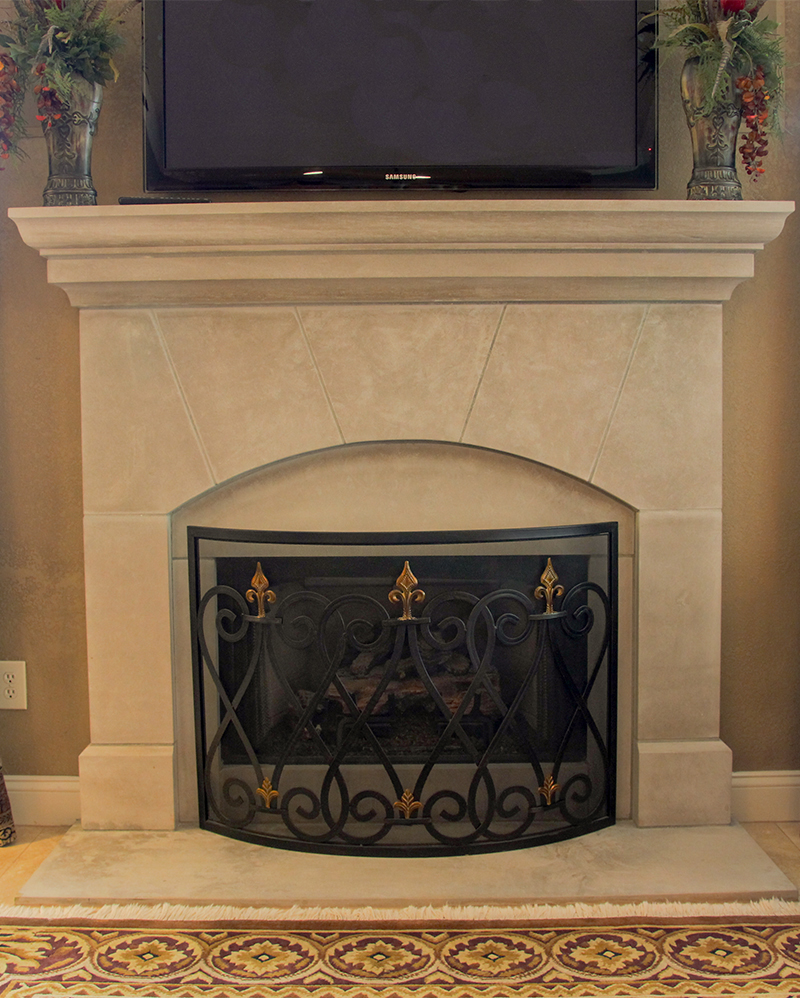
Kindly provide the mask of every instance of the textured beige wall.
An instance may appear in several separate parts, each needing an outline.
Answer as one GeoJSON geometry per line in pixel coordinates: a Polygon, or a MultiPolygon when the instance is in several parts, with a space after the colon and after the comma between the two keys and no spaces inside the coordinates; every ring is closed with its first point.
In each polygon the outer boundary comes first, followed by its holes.
{"type": "MultiPolygon", "coordinates": [[[[724,485],[722,737],[733,747],[735,770],[800,769],[800,214],[793,215],[779,239],[756,258],[756,279],[740,286],[725,309],[724,384],[724,485]]],[[[762,199],[796,199],[800,211],[800,3],[788,0],[781,9],[787,40],[788,75],[784,142],[768,155],[768,170],[756,193],[762,199]]]]}
{"type": "MultiPolygon", "coordinates": [[[[28,140],[29,160],[0,174],[0,659],[28,660],[30,708],[25,712],[0,711],[0,754],[11,773],[77,774],[77,756],[89,740],[84,623],[81,509],[81,476],[77,315],[61,291],[46,284],[44,262],[24,245],[6,215],[7,206],[39,205],[46,169],[43,139],[28,140]]],[[[800,768],[800,609],[800,546],[798,512],[800,394],[794,389],[800,367],[800,339],[795,335],[800,311],[800,286],[794,269],[800,250],[800,218],[792,217],[781,237],[756,259],[756,278],[742,285],[725,308],[725,538],[723,554],[723,738],[733,747],[736,770],[800,768]]],[[[117,61],[122,79],[107,90],[95,149],[93,173],[101,204],[114,203],[119,195],[141,190],[139,61],[139,31],[135,16],[126,29],[128,45],[117,61]]],[[[783,3],[789,59],[787,134],[783,147],[770,152],[768,175],[756,187],[745,181],[746,198],[794,199],[800,190],[800,4],[783,3]]],[[[683,198],[690,170],[689,144],[677,93],[677,62],[662,73],[660,186],[654,197],[683,198]]]]}
{"type": "MultiPolygon", "coordinates": [[[[45,262],[22,242],[6,215],[8,206],[39,205],[47,171],[44,140],[37,136],[26,141],[28,159],[0,173],[0,659],[24,659],[28,666],[28,711],[0,711],[0,754],[7,772],[19,774],[77,774],[77,756],[89,741],[83,566],[78,317],[61,290],[47,284],[45,262]]],[[[125,28],[130,42],[117,60],[121,81],[107,90],[92,173],[104,203],[140,188],[140,58],[138,14],[125,28]]],[[[38,128],[33,105],[29,105],[28,121],[38,128]]],[[[11,5],[1,3],[0,19],[11,5]]]]}

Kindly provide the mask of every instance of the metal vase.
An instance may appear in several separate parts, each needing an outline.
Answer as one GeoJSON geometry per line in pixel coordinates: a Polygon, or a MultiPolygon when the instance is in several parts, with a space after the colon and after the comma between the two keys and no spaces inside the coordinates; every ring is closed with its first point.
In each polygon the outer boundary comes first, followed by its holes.
{"type": "Polygon", "coordinates": [[[704,110],[706,102],[706,85],[699,77],[699,59],[691,58],[685,62],[681,76],[681,92],[687,121],[691,134],[694,166],[692,176],[687,186],[687,199],[692,200],[742,200],[742,189],[735,167],[736,145],[741,119],[741,97],[732,80],[727,91],[718,94],[710,111],[704,110]]]}
{"type": "Polygon", "coordinates": [[[51,206],[97,205],[97,194],[92,182],[91,169],[92,142],[96,129],[104,90],[101,85],[91,83],[80,77],[75,77],[68,104],[65,104],[60,119],[42,123],[49,158],[49,178],[43,194],[43,205],[51,206]]]}

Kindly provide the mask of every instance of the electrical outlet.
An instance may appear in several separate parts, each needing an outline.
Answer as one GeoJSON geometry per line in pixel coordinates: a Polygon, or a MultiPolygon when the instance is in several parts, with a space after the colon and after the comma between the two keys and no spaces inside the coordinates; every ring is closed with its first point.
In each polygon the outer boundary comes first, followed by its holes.
{"type": "Polygon", "coordinates": [[[26,661],[0,661],[0,709],[27,709],[26,661]]]}

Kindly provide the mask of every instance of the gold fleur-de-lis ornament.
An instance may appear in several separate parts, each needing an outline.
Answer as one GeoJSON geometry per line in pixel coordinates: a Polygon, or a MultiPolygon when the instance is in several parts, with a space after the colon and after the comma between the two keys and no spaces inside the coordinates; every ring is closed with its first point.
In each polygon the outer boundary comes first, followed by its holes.
{"type": "Polygon", "coordinates": [[[406,788],[400,800],[394,802],[394,806],[402,812],[405,819],[410,819],[412,813],[422,808],[422,803],[414,799],[412,791],[406,788]]]}
{"type": "Polygon", "coordinates": [[[402,572],[396,581],[396,588],[389,592],[388,596],[390,601],[402,604],[403,610],[400,620],[410,620],[414,617],[411,612],[411,603],[425,601],[425,593],[420,589],[414,589],[419,582],[410,569],[409,563],[406,559],[402,572]]]}
{"type": "Polygon", "coordinates": [[[564,595],[564,587],[557,583],[558,577],[553,567],[551,558],[548,557],[546,568],[540,578],[542,585],[537,587],[533,594],[537,599],[546,599],[546,614],[554,614],[554,606],[553,602],[554,596],[559,597],[564,595]]]}
{"type": "Polygon", "coordinates": [[[275,593],[269,589],[269,582],[262,570],[261,563],[258,561],[256,571],[251,581],[251,587],[246,594],[247,601],[250,603],[257,602],[257,618],[263,618],[266,616],[265,607],[265,600],[270,603],[274,603],[276,599],[275,593]]]}
{"type": "Polygon", "coordinates": [[[544,785],[539,787],[538,790],[544,796],[546,805],[549,806],[552,804],[552,800],[555,793],[561,786],[555,782],[552,775],[549,775],[545,780],[544,785]]]}
{"type": "Polygon", "coordinates": [[[273,788],[270,778],[265,778],[260,786],[255,793],[263,798],[266,808],[270,809],[273,799],[279,798],[279,792],[273,788]]]}

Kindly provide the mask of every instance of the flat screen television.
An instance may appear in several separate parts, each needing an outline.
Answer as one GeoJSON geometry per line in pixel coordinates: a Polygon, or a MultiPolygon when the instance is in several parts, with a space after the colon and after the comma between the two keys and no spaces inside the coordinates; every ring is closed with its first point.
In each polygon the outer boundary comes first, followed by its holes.
{"type": "Polygon", "coordinates": [[[454,190],[476,188],[639,188],[655,186],[655,87],[653,75],[644,72],[645,51],[639,20],[650,7],[642,0],[145,0],[145,186],[148,191],[293,188],[454,190]]]}

